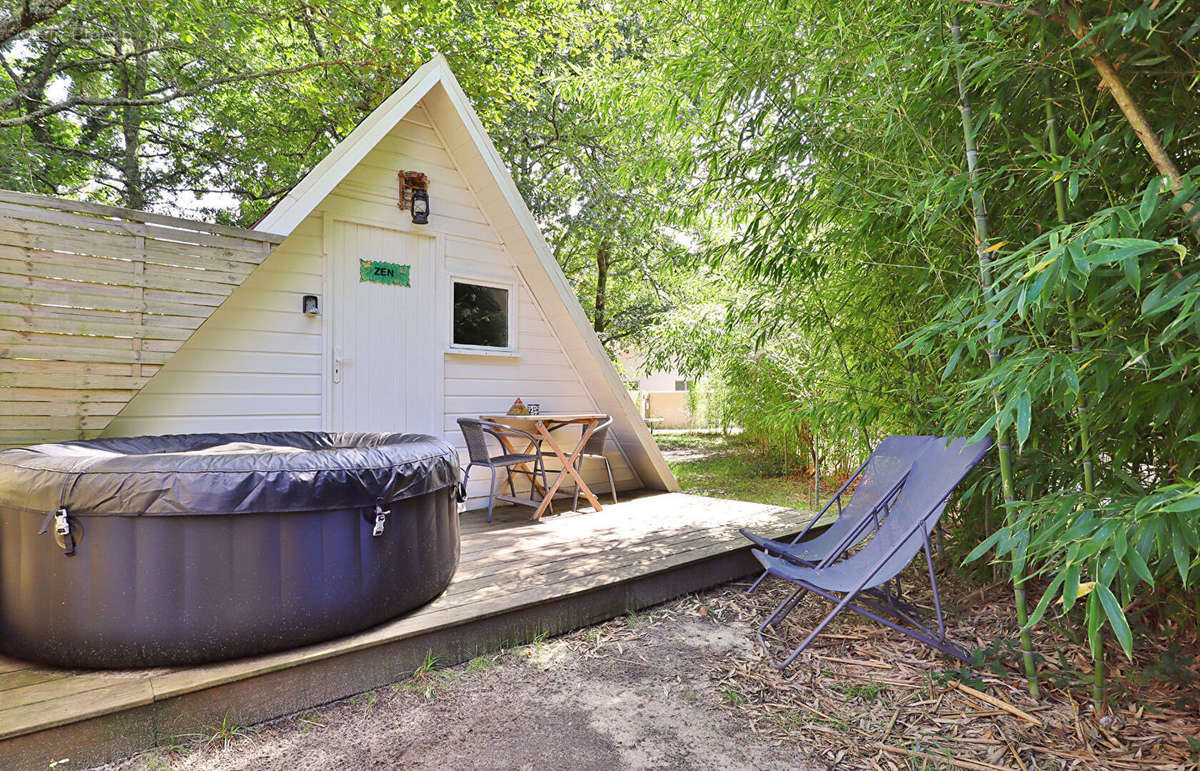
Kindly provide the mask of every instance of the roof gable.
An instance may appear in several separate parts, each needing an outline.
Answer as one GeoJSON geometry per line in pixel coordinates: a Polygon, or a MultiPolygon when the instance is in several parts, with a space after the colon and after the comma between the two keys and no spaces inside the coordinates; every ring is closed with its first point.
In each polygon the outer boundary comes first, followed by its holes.
{"type": "Polygon", "coordinates": [[[316,209],[325,198],[362,160],[421,100],[430,90],[447,76],[453,78],[445,58],[439,54],[421,67],[395,92],[382,103],[327,155],[281,200],[254,226],[255,230],[286,235],[316,209]]]}

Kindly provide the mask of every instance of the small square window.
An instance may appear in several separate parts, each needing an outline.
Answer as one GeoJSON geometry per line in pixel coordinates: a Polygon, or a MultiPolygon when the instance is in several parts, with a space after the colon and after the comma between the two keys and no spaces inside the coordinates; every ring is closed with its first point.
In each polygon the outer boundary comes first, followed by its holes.
{"type": "Polygon", "coordinates": [[[688,390],[688,380],[675,380],[675,391],[680,392],[688,390]]]}
{"type": "Polygon", "coordinates": [[[509,289],[455,281],[453,285],[453,345],[509,349],[509,289]]]}

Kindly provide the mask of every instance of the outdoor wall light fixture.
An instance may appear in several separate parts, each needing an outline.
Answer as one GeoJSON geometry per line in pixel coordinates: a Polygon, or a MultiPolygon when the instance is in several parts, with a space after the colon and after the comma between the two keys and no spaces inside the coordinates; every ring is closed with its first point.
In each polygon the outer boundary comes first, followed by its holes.
{"type": "Polygon", "coordinates": [[[425,174],[413,171],[400,171],[398,175],[399,179],[400,193],[399,207],[403,209],[410,209],[413,224],[427,224],[429,212],[428,179],[425,174]]]}
{"type": "Polygon", "coordinates": [[[414,224],[428,224],[429,205],[428,192],[423,189],[418,189],[413,192],[411,206],[412,220],[414,224]]]}
{"type": "Polygon", "coordinates": [[[302,309],[304,314],[314,316],[319,314],[319,298],[315,295],[304,295],[302,301],[302,309]]]}

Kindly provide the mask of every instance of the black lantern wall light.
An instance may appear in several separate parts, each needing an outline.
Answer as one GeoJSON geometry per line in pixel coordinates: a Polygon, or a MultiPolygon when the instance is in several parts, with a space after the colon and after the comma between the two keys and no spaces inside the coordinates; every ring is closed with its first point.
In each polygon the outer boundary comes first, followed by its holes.
{"type": "Polygon", "coordinates": [[[427,224],[429,215],[428,178],[425,174],[418,172],[401,170],[399,174],[400,200],[398,204],[400,208],[410,210],[413,224],[427,224]]]}

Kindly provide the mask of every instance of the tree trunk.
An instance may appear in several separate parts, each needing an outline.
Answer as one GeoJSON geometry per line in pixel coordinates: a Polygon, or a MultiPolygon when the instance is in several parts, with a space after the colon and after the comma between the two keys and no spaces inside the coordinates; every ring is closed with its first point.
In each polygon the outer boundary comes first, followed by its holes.
{"type": "MultiPolygon", "coordinates": [[[[141,210],[146,207],[147,199],[140,161],[140,135],[143,107],[127,105],[121,108],[121,120],[123,140],[122,173],[125,189],[125,204],[128,208],[141,210]]],[[[135,100],[144,98],[147,76],[147,62],[144,54],[139,54],[134,57],[132,68],[127,64],[121,68],[121,80],[122,94],[126,99],[135,100]]],[[[133,40],[133,50],[139,50],[143,47],[138,40],[133,40]]]]}
{"type": "MultiPolygon", "coordinates": [[[[956,55],[955,68],[971,193],[980,279],[985,302],[992,306],[993,294],[987,213],[983,194],[978,179],[978,154],[975,142],[972,114],[961,62],[956,55]]],[[[1020,634],[1023,663],[1030,693],[1035,698],[1039,697],[1039,685],[1030,632],[1025,628],[1028,616],[1025,582],[1024,553],[1014,554],[1012,573],[1017,620],[1021,628],[1020,634]]],[[[1007,441],[1007,432],[996,427],[996,440],[1001,476],[1002,493],[1007,507],[1015,500],[1015,487],[1010,446],[1007,441]]],[[[989,349],[987,353],[992,369],[1000,365],[1000,354],[996,347],[999,343],[999,327],[993,327],[989,334],[989,349]]],[[[961,30],[956,17],[950,21],[952,38],[956,47],[961,44],[961,30]]],[[[998,393],[994,398],[997,412],[1002,408],[998,393]]],[[[1014,515],[1011,508],[1005,513],[1010,522],[1014,515]]]]}
{"type": "Polygon", "coordinates": [[[593,327],[597,335],[602,335],[606,328],[606,317],[607,285],[609,269],[610,247],[609,241],[605,240],[600,245],[596,253],[596,260],[597,274],[594,307],[593,327]]]}
{"type": "Polygon", "coordinates": [[[5,44],[56,15],[62,9],[73,1],[71,0],[26,0],[21,5],[20,10],[0,18],[0,46],[5,44]]]}

